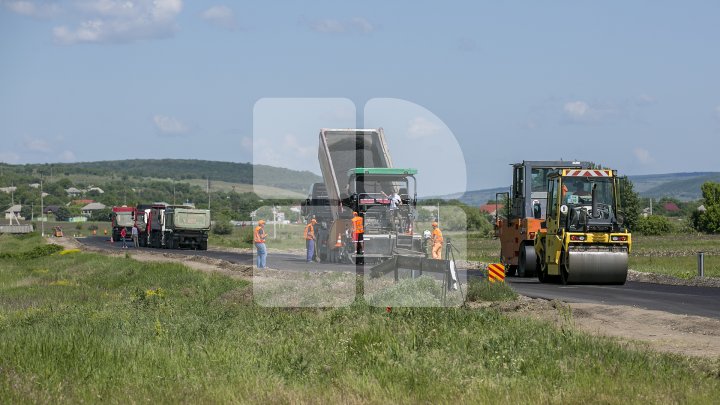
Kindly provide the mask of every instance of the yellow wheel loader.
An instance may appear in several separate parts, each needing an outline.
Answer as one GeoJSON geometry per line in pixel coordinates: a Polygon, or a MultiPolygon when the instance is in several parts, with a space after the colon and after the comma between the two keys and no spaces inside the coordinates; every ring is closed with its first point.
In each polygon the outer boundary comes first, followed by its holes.
{"type": "Polygon", "coordinates": [[[538,278],[542,282],[558,280],[564,284],[623,284],[627,281],[628,259],[632,244],[631,235],[623,225],[618,212],[618,179],[616,171],[604,169],[562,169],[548,176],[548,198],[546,219],[534,243],[537,259],[538,278]]]}

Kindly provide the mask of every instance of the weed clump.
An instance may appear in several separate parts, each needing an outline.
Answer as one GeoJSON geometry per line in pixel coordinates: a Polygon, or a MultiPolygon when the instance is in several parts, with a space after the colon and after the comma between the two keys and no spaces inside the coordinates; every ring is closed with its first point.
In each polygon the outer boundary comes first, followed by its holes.
{"type": "Polygon", "coordinates": [[[468,285],[467,301],[474,302],[488,301],[492,302],[497,301],[511,301],[517,299],[517,293],[510,288],[506,283],[494,283],[475,279],[471,279],[468,285]]]}

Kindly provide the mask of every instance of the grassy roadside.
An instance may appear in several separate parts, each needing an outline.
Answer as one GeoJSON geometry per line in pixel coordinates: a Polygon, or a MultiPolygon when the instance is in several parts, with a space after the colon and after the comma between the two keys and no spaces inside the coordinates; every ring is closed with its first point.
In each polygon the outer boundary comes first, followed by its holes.
{"type": "MultiPolygon", "coordinates": [[[[358,302],[349,307],[324,310],[270,309],[254,306],[247,282],[196,272],[177,264],[151,264],[87,253],[59,254],[31,259],[0,259],[0,403],[76,402],[346,402],[446,402],[454,398],[462,402],[545,403],[710,403],[720,397],[719,363],[713,371],[680,357],[630,349],[626,345],[533,321],[505,317],[493,310],[397,308],[390,312],[358,302]]],[[[27,251],[41,243],[37,237],[17,238],[0,236],[0,251],[27,251]]]]}

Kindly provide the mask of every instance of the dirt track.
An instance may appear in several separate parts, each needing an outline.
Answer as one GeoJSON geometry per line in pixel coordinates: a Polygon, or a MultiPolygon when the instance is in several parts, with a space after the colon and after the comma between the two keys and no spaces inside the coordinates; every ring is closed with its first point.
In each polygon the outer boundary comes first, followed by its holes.
{"type": "MultiPolygon", "coordinates": [[[[720,320],[694,316],[679,315],[624,306],[578,303],[569,304],[556,301],[520,297],[519,301],[503,303],[471,303],[470,307],[493,307],[510,316],[524,316],[551,321],[560,327],[575,327],[588,333],[630,340],[660,351],[689,356],[708,358],[720,360],[720,320]]],[[[253,270],[250,266],[234,264],[221,260],[202,257],[194,257],[190,259],[183,255],[150,251],[129,251],[130,256],[135,260],[147,262],[179,262],[200,271],[219,273],[233,277],[252,280],[253,270]]],[[[126,252],[111,252],[102,249],[90,248],[71,238],[56,238],[51,243],[60,244],[67,249],[76,248],[122,258],[126,252]]]]}

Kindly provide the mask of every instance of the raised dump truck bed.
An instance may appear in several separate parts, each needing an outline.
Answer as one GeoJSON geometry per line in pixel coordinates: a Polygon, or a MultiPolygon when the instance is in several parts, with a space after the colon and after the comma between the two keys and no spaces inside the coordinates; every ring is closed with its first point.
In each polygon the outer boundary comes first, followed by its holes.
{"type": "Polygon", "coordinates": [[[385,168],[392,167],[392,162],[388,150],[383,129],[321,129],[319,137],[319,146],[318,157],[330,205],[331,214],[334,218],[338,218],[339,203],[349,197],[348,183],[349,177],[349,170],[355,168],[385,168]]]}

